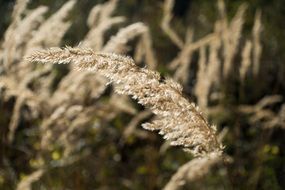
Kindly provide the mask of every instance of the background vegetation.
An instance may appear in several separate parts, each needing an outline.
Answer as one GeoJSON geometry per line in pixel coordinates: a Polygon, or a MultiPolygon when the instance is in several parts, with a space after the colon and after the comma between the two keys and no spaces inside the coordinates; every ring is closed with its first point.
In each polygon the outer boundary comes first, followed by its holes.
{"type": "MultiPolygon", "coordinates": [[[[108,86],[99,97],[93,96],[93,77],[77,86],[79,93],[85,85],[84,93],[77,96],[85,98],[76,99],[72,96],[65,112],[71,107],[76,110],[80,106],[79,111],[71,112],[69,116],[64,114],[57,120],[47,124],[57,108],[65,103],[57,102],[51,98],[57,92],[62,93],[69,88],[58,90],[64,78],[71,73],[70,66],[55,65],[49,74],[44,74],[25,87],[33,92],[32,100],[36,97],[44,97],[36,107],[35,116],[29,102],[23,104],[18,111],[20,115],[13,142],[9,141],[9,128],[15,109],[17,100],[24,91],[17,85],[24,77],[13,78],[14,70],[6,70],[1,66],[5,59],[1,59],[0,78],[0,189],[20,189],[19,184],[24,181],[29,184],[27,188],[38,189],[162,189],[179,167],[193,159],[192,155],[177,147],[170,146],[158,134],[140,129],[140,124],[155,117],[134,101],[130,100],[123,101],[113,95],[113,86],[108,86]],[[129,135],[125,134],[130,122],[142,111],[146,114],[135,124],[136,128],[129,135]],[[64,134],[68,134],[71,139],[64,141],[64,134]],[[47,96],[39,91],[47,89],[47,96]],[[47,87],[41,84],[46,82],[51,79],[47,87]],[[89,118],[81,122],[76,118],[89,118]],[[32,178],[31,184],[24,179],[32,178]],[[74,127],[73,131],[69,131],[70,126],[74,127]],[[14,95],[13,88],[18,89],[14,95]],[[116,105],[122,101],[124,105],[116,105]]],[[[183,84],[185,96],[199,105],[211,123],[217,124],[218,132],[226,131],[223,140],[225,147],[224,153],[230,157],[230,161],[217,164],[208,171],[206,176],[194,181],[188,181],[183,189],[285,189],[285,142],[284,138],[285,120],[285,66],[284,62],[285,36],[285,2],[281,0],[268,1],[264,0],[241,1],[227,1],[225,3],[229,22],[235,16],[241,4],[246,2],[247,6],[244,17],[244,24],[236,54],[232,62],[232,72],[225,78],[219,79],[219,84],[213,85],[209,93],[207,106],[200,105],[199,96],[195,90],[198,79],[199,65],[202,56],[200,50],[194,51],[186,69],[187,77],[186,81],[177,80],[183,84]],[[245,80],[240,79],[239,71],[241,66],[243,49],[247,40],[252,38],[252,29],[255,22],[255,14],[259,9],[262,13],[261,19],[262,27],[260,37],[262,48],[258,75],[253,74],[251,67],[247,70],[245,80]]],[[[175,77],[176,70],[169,69],[170,62],[182,51],[161,28],[164,0],[120,0],[113,16],[124,16],[127,21],[106,31],[103,37],[104,44],[120,29],[136,22],[142,22],[148,27],[157,64],[157,70],[165,77],[175,77]]],[[[193,43],[214,32],[215,22],[221,18],[216,1],[204,1],[176,0],[172,12],[171,28],[183,39],[189,29],[193,29],[193,43]]],[[[73,22],[57,46],[79,46],[90,29],[86,21],[93,6],[107,2],[101,0],[93,1],[83,0],[77,2],[65,19],[73,22]]],[[[12,21],[12,14],[15,1],[3,0],[0,3],[0,11],[3,15],[0,20],[0,31],[1,43],[5,42],[5,32],[12,21]]],[[[66,1],[33,0],[28,5],[28,10],[36,9],[40,4],[50,7],[44,18],[52,16],[66,1]]],[[[128,42],[129,50],[125,53],[133,57],[136,53],[136,45],[141,40],[137,37],[128,42]]],[[[224,61],[226,56],[221,49],[218,53],[219,60],[224,61]]],[[[17,64],[24,57],[20,55],[20,59],[13,61],[17,64]]],[[[1,52],[5,52],[5,45],[2,44],[1,52]]],[[[205,73],[203,79],[212,78],[205,73]]],[[[30,71],[23,76],[32,76],[30,71]]],[[[42,44],[41,48],[51,47],[42,44]]],[[[209,55],[210,49],[206,49],[206,54],[209,55]]],[[[148,65],[144,59],[142,65],[148,65]]],[[[69,85],[76,82],[71,80],[69,85]]]]}

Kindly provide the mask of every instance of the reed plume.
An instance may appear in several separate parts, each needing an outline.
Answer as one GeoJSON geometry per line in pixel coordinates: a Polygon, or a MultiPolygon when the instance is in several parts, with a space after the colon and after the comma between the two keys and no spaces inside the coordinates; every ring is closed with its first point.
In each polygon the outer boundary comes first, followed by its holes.
{"type": "Polygon", "coordinates": [[[57,46],[60,42],[63,36],[71,25],[71,21],[66,21],[71,11],[76,3],[76,0],[70,0],[65,3],[59,10],[43,23],[38,30],[34,33],[33,37],[29,42],[27,46],[28,50],[30,50],[27,54],[35,49],[37,49],[40,47],[46,47],[57,46]],[[48,38],[46,37],[49,36],[48,38]]]}
{"type": "Polygon", "coordinates": [[[209,152],[221,152],[223,146],[216,140],[215,130],[215,126],[210,126],[197,107],[193,103],[189,103],[187,99],[182,96],[182,87],[175,82],[169,79],[160,82],[161,79],[158,73],[147,69],[137,67],[131,58],[109,53],[96,53],[89,49],[70,48],[60,49],[57,48],[48,50],[36,52],[26,59],[32,62],[53,63],[72,63],[80,70],[85,70],[96,71],[103,75],[116,84],[121,84],[116,87],[116,91],[120,94],[130,95],[141,104],[151,109],[153,113],[161,117],[151,123],[142,124],[144,128],[150,130],[159,130],[159,133],[166,139],[170,140],[172,145],[180,145],[190,152],[195,156],[200,156],[209,152]]]}
{"type": "Polygon", "coordinates": [[[117,6],[118,0],[111,0],[101,5],[101,4],[94,6],[91,11],[88,18],[87,23],[87,24],[90,28],[89,32],[87,34],[84,39],[81,43],[82,46],[85,47],[91,48],[97,51],[99,51],[103,48],[104,44],[104,34],[115,25],[125,22],[125,18],[121,16],[113,17],[112,16],[112,15],[114,11],[117,6]]]}
{"type": "Polygon", "coordinates": [[[230,73],[232,68],[233,60],[238,51],[238,47],[240,42],[241,34],[243,28],[244,20],[244,15],[247,8],[247,4],[242,4],[238,9],[237,13],[236,14],[229,25],[227,30],[223,32],[224,40],[223,38],[224,52],[224,58],[225,58],[223,71],[223,75],[226,79],[228,77],[230,73]]]}
{"type": "Polygon", "coordinates": [[[242,52],[242,60],[240,70],[240,75],[241,81],[244,81],[246,77],[246,75],[250,67],[251,61],[252,44],[253,43],[249,40],[247,40],[244,48],[242,52]]]}
{"type": "Polygon", "coordinates": [[[255,19],[253,28],[252,32],[253,40],[253,70],[254,76],[257,76],[259,71],[260,63],[260,59],[262,52],[261,38],[260,35],[262,32],[261,12],[262,11],[258,10],[255,15],[255,19]]]}
{"type": "Polygon", "coordinates": [[[138,22],[130,25],[119,30],[117,34],[111,37],[109,41],[106,44],[103,49],[104,52],[109,52],[124,53],[127,48],[126,46],[128,41],[129,41],[140,35],[141,35],[147,31],[147,27],[142,23],[138,22]]]}
{"type": "Polygon", "coordinates": [[[164,190],[177,190],[182,189],[185,184],[197,181],[199,180],[207,174],[210,170],[212,166],[222,161],[221,157],[218,154],[212,153],[208,155],[206,155],[202,158],[196,158],[188,162],[180,167],[167,184],[164,188],[164,190]]]}
{"type": "MultiPolygon", "coordinates": [[[[35,95],[36,93],[27,87],[36,79],[52,71],[50,65],[42,69],[35,69],[32,65],[24,61],[21,61],[20,58],[41,47],[49,47],[53,45],[58,46],[63,36],[69,27],[71,23],[67,21],[65,21],[76,2],[75,0],[70,0],[63,5],[58,11],[44,22],[43,15],[48,9],[45,7],[40,7],[34,10],[27,16],[14,28],[13,33],[19,38],[11,38],[16,40],[16,42],[7,40],[3,43],[3,48],[10,51],[6,54],[7,66],[9,66],[13,63],[18,63],[13,65],[14,75],[8,75],[0,76],[0,78],[8,78],[9,81],[16,80],[21,80],[16,84],[18,93],[16,93],[16,100],[9,126],[8,141],[12,144],[21,116],[21,111],[25,104],[30,104],[34,108],[42,101],[44,96],[35,95]],[[50,38],[46,38],[47,34],[49,34],[50,38]],[[30,75],[26,74],[30,72],[30,75]],[[40,25],[38,29],[36,28],[40,25]]],[[[40,95],[47,94],[47,88],[44,89],[45,85],[39,85],[41,86],[37,89],[40,95]]],[[[38,80],[40,82],[47,84],[46,80],[42,81],[38,80]]],[[[12,32],[12,30],[6,34],[12,33],[12,32]]],[[[9,70],[6,67],[6,72],[9,70]]],[[[37,108],[32,110],[38,110],[37,108]]],[[[5,84],[9,85],[10,83],[5,84]]]]}

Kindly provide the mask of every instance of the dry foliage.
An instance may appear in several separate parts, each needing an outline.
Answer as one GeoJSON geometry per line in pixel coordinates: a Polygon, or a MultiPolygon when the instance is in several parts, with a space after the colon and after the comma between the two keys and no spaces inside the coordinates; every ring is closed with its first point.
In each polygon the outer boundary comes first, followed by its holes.
{"type": "Polygon", "coordinates": [[[215,134],[215,127],[209,125],[196,106],[188,102],[182,95],[182,87],[177,83],[169,79],[161,82],[159,74],[153,71],[143,68],[138,68],[132,59],[114,54],[100,53],[95,53],[90,49],[68,48],[62,49],[51,49],[47,51],[39,51],[26,58],[31,62],[54,63],[73,63],[78,70],[96,71],[103,75],[119,86],[116,87],[116,91],[120,94],[130,95],[140,103],[151,109],[160,118],[142,126],[149,130],[159,130],[160,134],[164,135],[164,138],[170,140],[173,145],[179,145],[184,147],[196,156],[211,152],[219,152],[222,147],[217,141],[215,134]]]}
{"type": "MultiPolygon", "coordinates": [[[[0,169],[0,186],[3,172],[17,189],[32,189],[33,185],[57,168],[65,168],[83,160],[93,154],[91,149],[98,145],[93,140],[109,131],[113,132],[110,128],[116,126],[116,122],[125,124],[118,146],[131,141],[134,136],[147,142],[153,141],[152,134],[138,128],[141,122],[144,129],[158,132],[165,140],[160,152],[163,157],[170,145],[181,147],[195,157],[180,167],[165,185],[166,190],[182,189],[186,185],[201,181],[211,170],[212,166],[229,167],[225,159],[229,154],[223,145],[222,140],[229,141],[226,137],[235,138],[230,145],[240,142],[239,138],[240,129],[224,125],[224,121],[235,125],[223,118],[228,113],[242,115],[247,126],[265,131],[269,130],[268,139],[275,128],[284,129],[285,113],[285,106],[282,95],[266,95],[260,100],[255,98],[250,105],[246,102],[228,103],[231,95],[228,90],[232,80],[239,84],[238,96],[247,97],[248,81],[258,80],[261,75],[263,46],[261,39],[263,29],[261,11],[256,11],[251,36],[243,36],[243,28],[248,5],[240,5],[233,17],[229,20],[224,2],[220,0],[217,3],[218,16],[210,33],[197,39],[195,31],[191,26],[187,26],[185,36],[181,37],[171,25],[174,17],[173,11],[176,0],[165,0],[161,10],[162,16],[160,25],[162,30],[174,45],[179,49],[176,56],[166,64],[162,64],[156,57],[156,51],[152,37],[152,29],[144,22],[129,23],[127,16],[114,16],[119,0],[110,0],[102,4],[95,5],[91,10],[87,19],[88,31],[76,47],[61,48],[64,36],[72,26],[71,13],[76,6],[77,0],[70,0],[48,18],[44,15],[50,10],[45,6],[39,6],[35,9],[29,10],[27,0],[17,0],[12,15],[12,20],[1,41],[0,58],[0,103],[5,106],[0,112],[5,114],[4,119],[0,116],[0,122],[4,124],[2,145],[9,147],[17,146],[27,139],[26,136],[31,137],[33,154],[28,154],[27,158],[29,165],[26,170],[28,174],[23,177],[12,169],[13,159],[3,154],[4,170],[0,169]],[[209,119],[219,122],[218,130],[222,131],[217,135],[216,125],[210,125],[209,119]],[[23,134],[23,126],[30,130],[29,135],[23,134]],[[184,93],[183,88],[188,89],[191,85],[191,92],[184,93]],[[189,78],[196,80],[189,85],[189,78]],[[142,107],[133,102],[131,98],[136,100],[142,107]],[[233,129],[239,133],[234,137],[233,129]],[[161,76],[161,70],[166,72],[161,76]]],[[[261,160],[256,165],[250,189],[254,189],[259,179],[261,160]]],[[[131,188],[134,182],[122,180],[125,187],[131,188]]],[[[262,143],[258,143],[260,156],[266,140],[262,143]]],[[[236,155],[230,154],[234,159],[243,156],[237,151],[236,155]]],[[[105,146],[97,151],[104,152],[110,147],[105,146]]],[[[235,123],[239,123],[238,117],[233,115],[235,123]]],[[[106,161],[107,157],[97,158],[106,161]]],[[[117,156],[113,160],[120,160],[117,156]]]]}

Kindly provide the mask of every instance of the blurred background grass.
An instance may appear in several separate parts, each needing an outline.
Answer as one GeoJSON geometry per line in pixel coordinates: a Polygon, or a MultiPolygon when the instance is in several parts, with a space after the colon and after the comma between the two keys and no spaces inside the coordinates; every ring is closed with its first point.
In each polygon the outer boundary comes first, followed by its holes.
{"type": "MultiPolygon", "coordinates": [[[[235,159],[234,163],[227,167],[227,175],[223,174],[225,169],[215,170],[219,175],[212,174],[206,179],[207,183],[198,184],[196,189],[201,189],[204,184],[204,189],[249,189],[252,178],[258,167],[263,167],[255,189],[285,189],[285,158],[284,154],[285,146],[284,130],[278,129],[271,131],[269,136],[268,131],[250,127],[246,123],[247,118],[231,108],[241,104],[254,104],[265,95],[278,94],[285,97],[285,56],[284,52],[285,46],[285,1],[281,0],[267,1],[268,0],[234,1],[227,0],[225,2],[229,18],[233,17],[239,5],[244,2],[248,4],[245,20],[245,24],[242,38],[244,39],[251,34],[255,11],[258,9],[262,10],[262,23],[264,27],[262,38],[263,50],[261,60],[262,67],[261,74],[262,78],[257,81],[248,81],[248,91],[243,98],[237,92],[239,88],[231,83],[225,102],[229,102],[226,107],[228,112],[211,118],[216,123],[220,126],[230,126],[230,133],[225,140],[226,152],[235,159]],[[261,156],[263,161],[261,165],[257,162],[261,156]]],[[[122,133],[130,118],[128,114],[119,114],[99,132],[93,126],[82,136],[87,151],[86,156],[73,164],[62,167],[56,165],[56,161],[61,159],[61,150],[54,148],[48,161],[56,166],[45,174],[39,181],[34,184],[34,189],[161,189],[171,176],[181,165],[192,157],[180,149],[171,147],[165,152],[161,153],[161,147],[164,141],[157,135],[147,131],[148,138],[142,139],[133,136],[122,143],[121,138],[122,133]]],[[[32,172],[34,168],[45,164],[46,160],[38,160],[34,153],[38,151],[37,132],[33,127],[30,132],[25,122],[19,129],[21,134],[16,136],[16,141],[13,145],[1,144],[0,158],[1,156],[0,189],[14,189],[18,181],[32,172]]],[[[160,73],[164,73],[166,65],[179,51],[162,31],[160,27],[163,0],[122,0],[119,4],[116,14],[126,16],[128,24],[141,21],[147,24],[150,28],[156,55],[158,60],[160,73]]],[[[194,41],[212,32],[214,23],[217,17],[216,1],[188,0],[177,0],[173,11],[174,17],[173,26],[178,33],[182,35],[186,32],[187,25],[195,29],[194,41]]],[[[64,37],[63,44],[73,46],[78,44],[88,31],[86,20],[90,10],[95,5],[106,1],[86,0],[81,0],[76,5],[71,15],[72,25],[64,37]]],[[[15,1],[9,0],[0,0],[0,11],[2,15],[0,21],[0,35],[1,39],[10,23],[13,6],[15,1]]],[[[34,8],[40,5],[47,5],[50,9],[47,16],[51,15],[63,5],[64,0],[51,1],[47,0],[32,0],[28,7],[34,8]]],[[[1,130],[1,138],[4,138],[9,116],[12,111],[9,106],[12,102],[5,105],[1,103],[0,122],[1,130]]],[[[193,81],[189,81],[189,86],[185,91],[188,96],[192,94],[193,81]]]]}

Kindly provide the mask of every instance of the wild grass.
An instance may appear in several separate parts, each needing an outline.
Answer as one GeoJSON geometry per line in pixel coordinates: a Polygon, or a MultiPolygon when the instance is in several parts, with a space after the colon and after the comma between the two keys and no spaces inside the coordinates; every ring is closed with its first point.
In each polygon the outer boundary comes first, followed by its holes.
{"type": "Polygon", "coordinates": [[[17,0],[14,6],[10,25],[7,29],[1,42],[0,57],[0,99],[1,151],[0,188],[9,189],[97,188],[140,189],[181,189],[191,187],[199,189],[230,189],[243,182],[241,188],[256,189],[263,184],[265,176],[262,169],[267,167],[267,158],[282,159],[281,141],[279,135],[276,141],[271,140],[276,131],[284,130],[285,113],[282,89],[276,87],[269,93],[264,94],[257,84],[265,78],[265,67],[262,58],[264,51],[262,37],[264,29],[261,10],[257,10],[248,34],[243,33],[246,20],[247,4],[241,4],[234,13],[232,18],[228,17],[226,6],[222,0],[217,1],[217,19],[211,26],[210,32],[201,37],[191,25],[177,31],[172,25],[175,21],[174,8],[176,0],[165,0],[159,10],[162,16],[156,24],[162,28],[157,30],[144,20],[135,22],[127,16],[119,16],[115,13],[124,2],[117,0],[109,0],[102,4],[97,4],[91,9],[86,21],[88,30],[82,40],[73,47],[66,46],[63,39],[74,23],[72,13],[79,2],[74,0],[67,1],[55,12],[48,17],[49,8],[43,5],[30,10],[28,1],[17,0]],[[169,44],[172,53],[166,56],[167,52],[159,52],[160,44],[153,37],[158,30],[169,44]],[[155,134],[147,131],[156,131],[164,137],[163,142],[155,134]],[[165,64],[161,57],[169,58],[165,64]],[[255,90],[251,94],[250,88],[255,90]]]}

